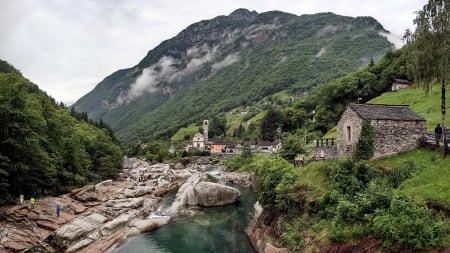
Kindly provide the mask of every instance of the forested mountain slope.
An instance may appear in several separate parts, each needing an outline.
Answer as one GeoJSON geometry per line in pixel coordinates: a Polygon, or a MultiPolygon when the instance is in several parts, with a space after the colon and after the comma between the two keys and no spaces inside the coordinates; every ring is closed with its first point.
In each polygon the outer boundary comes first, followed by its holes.
{"type": "Polygon", "coordinates": [[[122,152],[114,137],[110,128],[102,123],[95,124],[88,120],[86,114],[81,114],[74,111],[69,111],[63,104],[59,105],[36,85],[23,77],[20,72],[6,62],[0,60],[0,205],[8,204],[15,201],[21,193],[27,198],[45,195],[61,194],[75,187],[107,178],[115,177],[122,166],[122,152]]]}
{"type": "Polygon", "coordinates": [[[388,33],[377,21],[370,17],[361,17],[355,18],[326,13],[299,16],[275,11],[258,14],[244,9],[239,9],[227,16],[222,16],[192,24],[173,38],[165,41],[150,51],[136,66],[118,71],[107,77],[92,90],[73,105],[78,112],[87,112],[92,119],[101,119],[110,125],[117,133],[119,140],[126,142],[135,139],[145,140],[169,137],[181,127],[241,105],[251,105],[267,96],[283,90],[288,90],[290,94],[303,94],[322,84],[368,65],[373,60],[377,60],[394,47],[383,34],[388,33]]]}

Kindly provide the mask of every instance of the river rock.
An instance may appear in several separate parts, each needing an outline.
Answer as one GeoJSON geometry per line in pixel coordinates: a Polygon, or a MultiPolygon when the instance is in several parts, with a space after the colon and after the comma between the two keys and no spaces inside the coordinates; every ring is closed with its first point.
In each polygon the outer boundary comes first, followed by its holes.
{"type": "Polygon", "coordinates": [[[139,233],[143,233],[148,232],[161,227],[167,224],[170,220],[170,216],[153,216],[148,219],[143,220],[139,220],[135,222],[133,222],[132,226],[136,228],[139,232],[139,233]]]}
{"type": "Polygon", "coordinates": [[[76,240],[90,232],[94,231],[97,227],[105,222],[107,218],[100,214],[95,213],[90,215],[83,217],[75,219],[73,221],[62,226],[55,232],[57,238],[64,240],[62,241],[67,241],[71,242],[76,240]]]}
{"type": "Polygon", "coordinates": [[[228,186],[220,184],[209,182],[201,182],[195,186],[194,189],[195,194],[198,200],[198,205],[208,207],[215,206],[220,206],[230,204],[235,202],[241,195],[240,191],[235,188],[228,186]]]}
{"type": "Polygon", "coordinates": [[[66,251],[67,253],[76,252],[90,244],[97,240],[101,238],[103,236],[98,232],[90,234],[87,238],[81,240],[68,248],[66,251]]]}
{"type": "Polygon", "coordinates": [[[84,202],[89,202],[96,201],[98,200],[97,195],[95,191],[95,186],[93,185],[87,185],[87,186],[72,192],[71,195],[74,199],[84,202]]]}
{"type": "Polygon", "coordinates": [[[133,208],[137,208],[142,206],[144,202],[144,198],[138,197],[140,198],[128,198],[124,199],[110,200],[105,203],[105,207],[108,207],[114,209],[112,210],[128,209],[133,208]]]}
{"type": "Polygon", "coordinates": [[[142,196],[148,194],[152,193],[154,190],[154,188],[153,187],[145,186],[132,186],[134,187],[125,188],[123,192],[126,197],[133,198],[142,196]]]}
{"type": "Polygon", "coordinates": [[[289,250],[286,248],[278,248],[274,246],[270,243],[268,241],[265,246],[264,253],[289,253],[289,250]]]}
{"type": "Polygon", "coordinates": [[[103,236],[111,234],[114,230],[118,228],[125,227],[129,222],[140,214],[140,212],[136,210],[132,210],[132,211],[122,214],[118,217],[110,221],[103,225],[100,229],[101,233],[103,236]]]}
{"type": "Polygon", "coordinates": [[[225,174],[225,177],[227,181],[234,184],[238,184],[245,187],[251,187],[253,183],[254,174],[248,172],[238,173],[234,172],[230,172],[225,174]]]}

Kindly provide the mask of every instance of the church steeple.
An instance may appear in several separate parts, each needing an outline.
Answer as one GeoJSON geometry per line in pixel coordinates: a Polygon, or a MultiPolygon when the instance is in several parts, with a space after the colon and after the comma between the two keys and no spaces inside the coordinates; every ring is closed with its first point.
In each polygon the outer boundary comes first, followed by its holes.
{"type": "Polygon", "coordinates": [[[204,138],[205,146],[206,147],[208,143],[208,132],[209,122],[208,120],[204,120],[203,123],[203,127],[202,125],[203,130],[203,134],[204,138]]]}

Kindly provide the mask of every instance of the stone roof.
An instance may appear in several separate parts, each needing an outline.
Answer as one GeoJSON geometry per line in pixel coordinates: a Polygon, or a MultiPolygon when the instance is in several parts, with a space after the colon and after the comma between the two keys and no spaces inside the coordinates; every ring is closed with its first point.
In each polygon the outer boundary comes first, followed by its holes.
{"type": "Polygon", "coordinates": [[[396,83],[406,84],[410,84],[412,83],[408,80],[395,78],[392,80],[396,83]]]}
{"type": "Polygon", "coordinates": [[[393,105],[371,104],[358,104],[350,103],[349,106],[351,108],[363,119],[372,120],[386,120],[409,121],[426,121],[423,117],[412,111],[408,105],[393,105]]]}

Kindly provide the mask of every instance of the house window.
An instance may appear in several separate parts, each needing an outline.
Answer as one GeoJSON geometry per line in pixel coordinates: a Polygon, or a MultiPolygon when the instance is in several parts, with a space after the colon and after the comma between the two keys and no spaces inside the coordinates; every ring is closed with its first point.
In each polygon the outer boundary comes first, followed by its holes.
{"type": "Polygon", "coordinates": [[[351,141],[351,126],[347,126],[347,140],[350,141],[351,141]]]}

